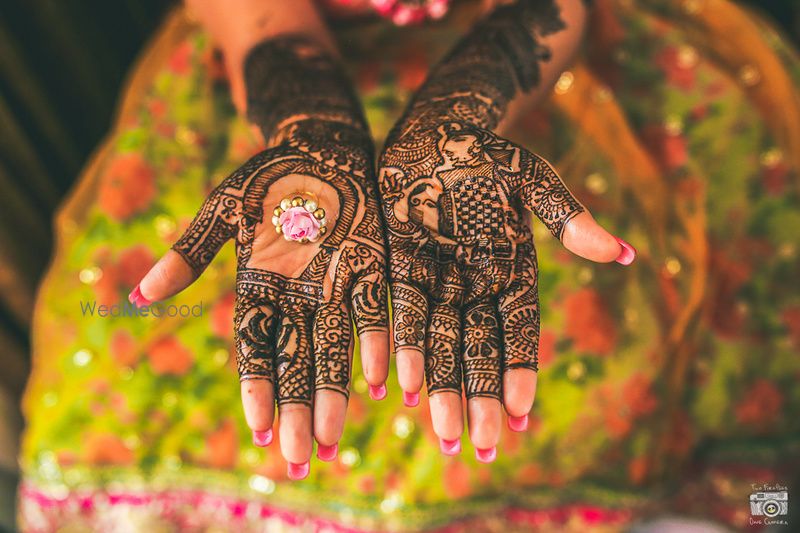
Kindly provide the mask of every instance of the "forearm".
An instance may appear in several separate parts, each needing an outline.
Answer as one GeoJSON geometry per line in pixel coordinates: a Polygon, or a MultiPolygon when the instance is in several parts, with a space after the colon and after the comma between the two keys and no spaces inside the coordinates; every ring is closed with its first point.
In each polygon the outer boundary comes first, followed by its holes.
{"type": "Polygon", "coordinates": [[[338,54],[332,39],[313,2],[308,0],[187,0],[187,4],[194,15],[208,31],[224,56],[234,102],[242,113],[261,130],[266,140],[273,138],[285,124],[304,118],[318,118],[353,124],[365,130],[362,114],[351,87],[338,62],[338,54]]]}
{"type": "Polygon", "coordinates": [[[509,110],[527,106],[541,98],[549,90],[572,59],[579,46],[587,16],[586,2],[580,0],[518,0],[517,2],[499,7],[478,23],[431,72],[428,78],[414,98],[395,132],[399,133],[418,125],[454,120],[493,130],[508,115],[509,110]]]}

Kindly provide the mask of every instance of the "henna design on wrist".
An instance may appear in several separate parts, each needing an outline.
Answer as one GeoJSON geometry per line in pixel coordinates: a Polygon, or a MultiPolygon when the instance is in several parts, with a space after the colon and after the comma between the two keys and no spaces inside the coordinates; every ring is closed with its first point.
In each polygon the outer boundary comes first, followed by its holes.
{"type": "Polygon", "coordinates": [[[293,35],[263,42],[250,51],[245,63],[249,118],[261,127],[271,147],[250,159],[214,189],[182,237],[173,246],[198,277],[228,239],[236,239],[237,270],[234,330],[239,379],[263,379],[273,383],[277,402],[311,404],[314,390],[331,389],[348,396],[350,375],[351,316],[359,332],[387,329],[386,263],[383,226],[373,168],[373,148],[361,110],[336,61],[314,42],[293,35]],[[319,207],[339,215],[327,217],[326,231],[314,243],[286,242],[273,225],[274,208],[286,197],[302,196],[307,185],[327,192],[319,207]],[[300,268],[287,273],[281,264],[306,252],[300,268]]]}
{"type": "Polygon", "coordinates": [[[298,35],[290,35],[279,38],[267,40],[252,48],[245,59],[244,70],[247,93],[247,117],[262,129],[265,139],[271,139],[287,123],[299,118],[312,116],[321,119],[349,124],[365,132],[367,128],[360,106],[341,66],[317,43],[307,37],[298,35]]]}
{"type": "Polygon", "coordinates": [[[390,134],[379,162],[379,183],[391,254],[389,267],[394,315],[394,337],[396,349],[416,349],[425,355],[428,394],[446,391],[461,393],[462,387],[468,397],[501,398],[503,371],[524,368],[538,372],[538,345],[540,318],[535,250],[526,209],[536,214],[554,236],[561,239],[566,223],[584,210],[546,160],[492,133],[514,96],[540,84],[540,64],[552,55],[541,39],[566,28],[555,0],[523,0],[498,8],[477,26],[436,66],[390,134]]]}

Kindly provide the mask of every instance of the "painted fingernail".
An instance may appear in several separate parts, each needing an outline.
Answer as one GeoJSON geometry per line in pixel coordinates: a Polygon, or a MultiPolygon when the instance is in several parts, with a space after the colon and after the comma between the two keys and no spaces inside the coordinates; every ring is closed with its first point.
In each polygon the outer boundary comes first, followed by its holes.
{"type": "Polygon", "coordinates": [[[489,463],[493,462],[496,458],[497,454],[496,446],[488,449],[476,449],[476,456],[477,460],[483,463],[489,463]]]}
{"type": "Polygon", "coordinates": [[[137,307],[137,308],[151,305],[152,302],[143,296],[140,289],[140,285],[137,285],[131,292],[128,296],[129,302],[137,307]]]}
{"type": "Polygon", "coordinates": [[[265,431],[253,431],[253,442],[256,446],[265,447],[271,444],[273,437],[273,432],[271,428],[265,431]]]}
{"type": "Polygon", "coordinates": [[[513,431],[517,432],[521,432],[525,431],[528,427],[528,414],[519,417],[509,416],[508,419],[508,427],[513,431]]]}
{"type": "Polygon", "coordinates": [[[369,388],[369,395],[372,400],[378,401],[382,400],[386,397],[387,393],[387,389],[385,384],[381,384],[380,386],[376,386],[370,385],[369,388]]]}
{"type": "Polygon", "coordinates": [[[419,393],[415,393],[403,392],[403,402],[405,406],[410,407],[414,407],[418,405],[420,397],[419,393]]]}
{"type": "Polygon", "coordinates": [[[323,445],[318,443],[317,456],[320,460],[328,462],[332,461],[336,458],[338,451],[338,443],[334,443],[333,445],[323,445]]]}
{"type": "Polygon", "coordinates": [[[460,439],[448,440],[440,438],[440,449],[442,453],[449,456],[453,456],[459,454],[461,450],[461,444],[460,439]]]}
{"type": "Polygon", "coordinates": [[[636,255],[636,251],[634,247],[625,241],[615,236],[616,241],[619,243],[622,248],[620,253],[615,261],[620,264],[625,265],[630,265],[634,260],[636,255]]]}
{"type": "Polygon", "coordinates": [[[288,463],[287,472],[289,479],[296,480],[301,480],[307,477],[309,473],[310,469],[310,462],[306,461],[305,463],[300,464],[292,463],[288,463]]]}

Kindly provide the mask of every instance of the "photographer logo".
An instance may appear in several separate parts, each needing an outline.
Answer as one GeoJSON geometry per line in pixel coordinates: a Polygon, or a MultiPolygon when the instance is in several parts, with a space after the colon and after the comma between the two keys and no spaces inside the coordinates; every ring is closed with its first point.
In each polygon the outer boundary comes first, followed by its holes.
{"type": "Polygon", "coordinates": [[[752,484],[753,491],[750,495],[750,525],[788,525],[788,521],[784,518],[788,515],[788,492],[787,487],[778,484],[774,485],[758,485],[752,484]]]}

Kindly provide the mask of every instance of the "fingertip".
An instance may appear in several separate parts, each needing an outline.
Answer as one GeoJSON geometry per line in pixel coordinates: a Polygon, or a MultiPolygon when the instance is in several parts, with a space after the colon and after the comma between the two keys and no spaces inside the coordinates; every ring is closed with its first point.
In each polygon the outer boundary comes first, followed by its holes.
{"type": "Polygon", "coordinates": [[[315,439],[320,446],[329,446],[338,442],[343,433],[347,408],[347,397],[340,392],[332,390],[324,390],[316,390],[315,396],[313,418],[313,431],[315,439]]]}
{"type": "Polygon", "coordinates": [[[529,422],[529,417],[527,414],[519,417],[513,416],[509,416],[507,421],[509,429],[516,432],[523,432],[527,430],[529,422]]]}
{"type": "Polygon", "coordinates": [[[496,445],[488,448],[475,448],[476,459],[480,462],[488,464],[494,462],[497,456],[497,450],[496,445]]]}
{"type": "Polygon", "coordinates": [[[280,406],[279,412],[280,416],[279,437],[281,452],[287,462],[302,465],[308,462],[311,457],[313,448],[312,435],[312,415],[310,407],[303,403],[285,403],[280,406]]]}
{"type": "Polygon", "coordinates": [[[575,216],[566,223],[561,236],[561,243],[572,253],[591,261],[605,263],[615,261],[620,254],[620,245],[617,238],[600,226],[587,210],[575,216]]]}
{"type": "Polygon", "coordinates": [[[188,287],[196,278],[195,274],[180,254],[170,249],[148,272],[141,280],[138,286],[140,294],[150,302],[160,301],[170,297],[188,287]]]}
{"type": "Polygon", "coordinates": [[[317,456],[320,460],[328,462],[334,461],[338,454],[338,442],[331,445],[326,445],[318,443],[317,452],[317,456]]]}
{"type": "Polygon", "coordinates": [[[503,402],[505,409],[509,416],[514,417],[519,417],[526,416],[530,411],[534,402],[536,393],[538,375],[534,370],[526,368],[513,368],[506,371],[503,377],[503,402]]]}
{"type": "Polygon", "coordinates": [[[420,399],[420,395],[418,392],[412,393],[405,391],[404,390],[403,395],[403,402],[406,407],[414,407],[418,406],[420,399]]]}
{"type": "Polygon", "coordinates": [[[389,369],[389,332],[377,330],[364,333],[359,336],[362,364],[365,379],[368,384],[377,386],[383,384],[388,377],[389,369]]]}
{"type": "Polygon", "coordinates": [[[500,401],[493,398],[478,397],[469,399],[467,403],[469,426],[469,436],[471,441],[476,449],[490,449],[494,447],[498,444],[501,432],[502,411],[500,401]]]}
{"type": "Polygon", "coordinates": [[[461,451],[461,443],[460,439],[454,439],[450,440],[441,438],[439,439],[440,449],[441,453],[448,456],[453,456],[458,455],[461,451]]]}
{"type": "Polygon", "coordinates": [[[287,474],[288,478],[295,481],[305,479],[309,475],[310,469],[310,461],[306,461],[302,463],[298,463],[288,462],[287,469],[287,474]]]}
{"type": "Polygon", "coordinates": [[[380,401],[386,398],[387,394],[387,388],[384,382],[377,386],[373,385],[369,385],[369,395],[372,400],[376,401],[380,401]]]}
{"type": "Polygon", "coordinates": [[[397,350],[396,358],[397,374],[400,387],[405,391],[411,393],[418,393],[422,388],[424,380],[424,355],[417,349],[401,348],[397,350]]]}
{"type": "Polygon", "coordinates": [[[128,301],[136,307],[139,308],[148,306],[152,304],[152,302],[142,295],[141,291],[140,284],[137,285],[131,292],[128,296],[128,301]]]}
{"type": "Polygon", "coordinates": [[[266,437],[265,433],[271,430],[274,420],[274,400],[272,383],[268,380],[264,379],[244,379],[240,385],[242,401],[246,422],[253,432],[263,433],[259,439],[262,443],[266,437]]]}
{"type": "Polygon", "coordinates": [[[615,260],[618,263],[627,266],[631,264],[634,260],[636,256],[636,249],[631,245],[622,239],[618,237],[614,237],[619,244],[621,248],[619,254],[615,260]]]}
{"type": "Polygon", "coordinates": [[[441,439],[451,442],[461,438],[463,431],[463,420],[462,399],[461,395],[454,392],[444,391],[432,394],[429,399],[431,419],[435,434],[441,439]]]}
{"type": "Polygon", "coordinates": [[[270,445],[273,440],[273,431],[271,428],[265,431],[260,431],[252,430],[253,441],[254,445],[261,447],[265,447],[270,445]]]}

